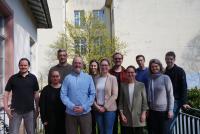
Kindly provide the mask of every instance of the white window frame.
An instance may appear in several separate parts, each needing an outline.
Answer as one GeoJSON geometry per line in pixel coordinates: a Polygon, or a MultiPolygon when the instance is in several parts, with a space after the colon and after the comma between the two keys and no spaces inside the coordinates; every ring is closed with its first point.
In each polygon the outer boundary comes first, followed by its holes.
{"type": "Polygon", "coordinates": [[[74,42],[75,44],[75,48],[76,50],[75,49],[76,53],[78,48],[78,53],[82,55],[86,54],[87,44],[86,43],[86,39],[82,38],[77,38],[77,40],[76,38],[74,42]],[[85,47],[85,50],[82,49],[82,47],[85,47]]]}
{"type": "Polygon", "coordinates": [[[102,10],[93,10],[93,16],[99,20],[100,21],[105,22],[105,16],[103,8],[102,10]]]}
{"type": "Polygon", "coordinates": [[[83,21],[82,18],[83,18],[85,13],[84,14],[84,10],[74,10],[74,25],[77,26],[81,26],[83,22],[81,21],[83,21]],[[83,16],[80,15],[83,14],[83,16]],[[78,24],[77,22],[78,20],[78,24]]]}

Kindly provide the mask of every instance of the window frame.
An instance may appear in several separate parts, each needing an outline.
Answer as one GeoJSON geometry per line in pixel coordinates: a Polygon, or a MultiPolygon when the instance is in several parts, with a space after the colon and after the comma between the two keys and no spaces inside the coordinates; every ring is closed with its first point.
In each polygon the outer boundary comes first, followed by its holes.
{"type": "Polygon", "coordinates": [[[80,27],[83,26],[83,21],[85,20],[83,20],[85,16],[85,14],[84,10],[74,10],[74,24],[76,27],[80,27]]]}
{"type": "Polygon", "coordinates": [[[5,17],[0,14],[0,46],[1,50],[0,51],[2,51],[0,54],[1,54],[0,57],[1,60],[0,60],[2,63],[2,65],[0,64],[2,67],[0,69],[2,69],[0,72],[1,73],[0,76],[2,80],[1,82],[0,80],[0,86],[1,84],[0,89],[0,95],[2,95],[4,90],[5,82],[5,37],[6,39],[5,34],[5,17]]]}

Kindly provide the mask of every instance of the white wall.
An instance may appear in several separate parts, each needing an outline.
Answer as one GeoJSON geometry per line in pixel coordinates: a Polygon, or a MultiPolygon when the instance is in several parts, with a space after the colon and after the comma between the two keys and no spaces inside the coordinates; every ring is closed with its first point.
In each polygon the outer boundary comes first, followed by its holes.
{"type": "Polygon", "coordinates": [[[14,64],[14,71],[17,72],[18,70],[18,62],[20,58],[25,57],[29,58],[30,60],[30,37],[34,40],[36,41],[37,39],[37,32],[36,27],[33,20],[30,10],[27,10],[21,0],[5,0],[13,11],[14,21],[14,59],[15,63],[14,64]]]}
{"type": "Polygon", "coordinates": [[[136,65],[135,62],[135,56],[138,54],[143,54],[147,59],[147,64],[150,58],[158,58],[164,62],[164,56],[167,51],[172,50],[177,54],[177,63],[182,66],[184,66],[184,62],[183,56],[185,53],[185,51],[189,51],[192,47],[188,47],[189,43],[197,37],[199,37],[200,31],[200,0],[114,0],[113,6],[114,10],[114,21],[115,35],[119,37],[123,41],[127,42],[128,46],[128,51],[126,57],[125,55],[124,64],[126,66],[132,64],[136,65]]]}
{"type": "Polygon", "coordinates": [[[84,13],[92,12],[94,10],[104,10],[105,18],[105,23],[108,29],[108,32],[110,32],[110,14],[108,9],[106,8],[105,7],[105,0],[68,0],[67,4],[66,5],[66,17],[67,21],[71,21],[69,22],[74,23],[74,10],[83,10],[86,12],[84,13]]]}
{"type": "Polygon", "coordinates": [[[41,73],[46,77],[50,67],[58,63],[52,62],[49,59],[49,55],[53,55],[53,53],[50,53],[50,44],[54,43],[57,39],[59,35],[59,33],[64,32],[65,18],[65,3],[64,5],[65,0],[48,0],[48,4],[51,18],[53,27],[52,29],[38,29],[38,54],[37,52],[38,58],[37,56],[38,62],[38,71],[39,75],[41,73]]]}

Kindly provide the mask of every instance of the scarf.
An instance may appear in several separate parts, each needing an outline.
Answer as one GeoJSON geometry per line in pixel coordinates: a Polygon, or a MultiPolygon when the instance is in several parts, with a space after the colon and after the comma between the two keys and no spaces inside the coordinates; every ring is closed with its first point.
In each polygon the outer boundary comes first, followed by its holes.
{"type": "Polygon", "coordinates": [[[155,90],[154,92],[155,89],[154,84],[154,80],[161,76],[163,74],[159,73],[155,73],[157,74],[152,74],[149,81],[149,86],[147,94],[148,92],[148,101],[150,104],[153,103],[154,99],[154,94],[155,90]]]}

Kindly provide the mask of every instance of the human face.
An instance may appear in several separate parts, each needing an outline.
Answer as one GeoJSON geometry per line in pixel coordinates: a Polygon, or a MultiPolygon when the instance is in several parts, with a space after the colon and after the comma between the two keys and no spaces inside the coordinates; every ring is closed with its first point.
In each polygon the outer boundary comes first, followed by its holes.
{"type": "Polygon", "coordinates": [[[73,61],[73,69],[76,73],[80,73],[83,66],[83,62],[81,58],[80,57],[76,57],[73,61]]]}
{"type": "Polygon", "coordinates": [[[96,62],[92,62],[89,67],[90,67],[91,73],[93,74],[97,74],[98,64],[96,62]]]}
{"type": "Polygon", "coordinates": [[[130,81],[135,80],[136,73],[134,69],[132,68],[128,68],[126,71],[127,79],[130,81]]]}
{"type": "Polygon", "coordinates": [[[160,73],[161,69],[159,65],[155,63],[152,63],[150,67],[151,67],[151,72],[154,74],[160,73]]]}
{"type": "Polygon", "coordinates": [[[103,60],[100,64],[101,74],[107,74],[108,73],[110,68],[108,62],[105,60],[103,60]]]}
{"type": "Polygon", "coordinates": [[[24,60],[22,60],[21,62],[20,60],[19,67],[20,73],[23,74],[27,73],[29,68],[28,61],[24,60]]]}
{"type": "Polygon", "coordinates": [[[113,61],[116,66],[121,66],[122,62],[123,62],[123,58],[122,55],[118,54],[117,54],[113,57],[113,61]]]}
{"type": "Polygon", "coordinates": [[[175,62],[175,58],[172,56],[166,56],[165,59],[166,63],[168,68],[172,68],[174,66],[175,62]]]}
{"type": "Polygon", "coordinates": [[[60,75],[58,71],[53,71],[51,74],[51,83],[55,85],[60,83],[60,75]]]}
{"type": "Polygon", "coordinates": [[[63,52],[58,53],[57,59],[58,58],[60,64],[65,64],[67,61],[67,53],[63,51],[63,52]]]}
{"type": "Polygon", "coordinates": [[[136,60],[137,63],[140,68],[143,68],[144,66],[145,61],[143,57],[138,57],[136,60]]]}

